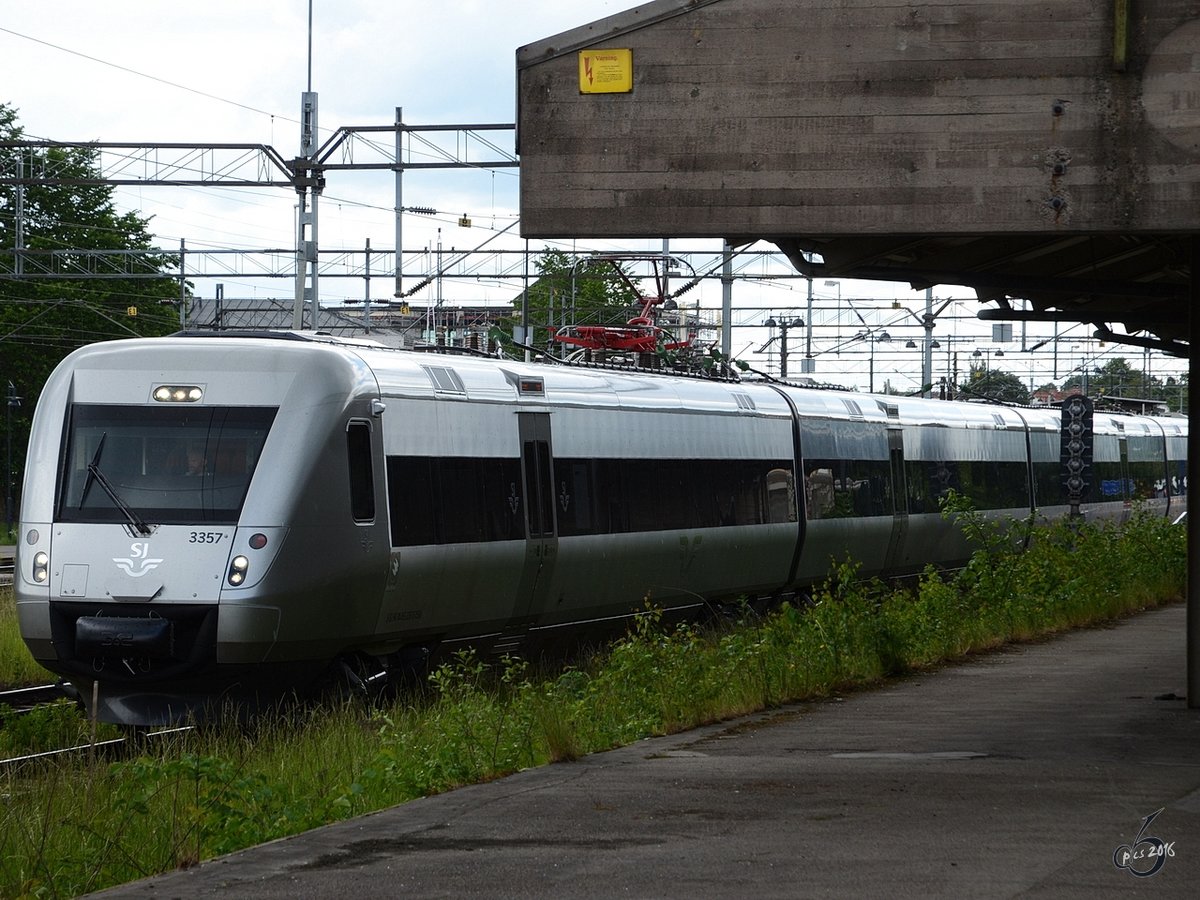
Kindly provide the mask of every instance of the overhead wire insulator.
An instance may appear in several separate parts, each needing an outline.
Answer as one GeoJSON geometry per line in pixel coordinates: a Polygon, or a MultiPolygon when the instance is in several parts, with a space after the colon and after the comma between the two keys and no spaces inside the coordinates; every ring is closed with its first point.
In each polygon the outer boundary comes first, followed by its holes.
{"type": "Polygon", "coordinates": [[[408,297],[427,286],[433,281],[432,276],[423,280],[413,287],[403,293],[400,297],[408,297]]]}
{"type": "Polygon", "coordinates": [[[672,292],[668,297],[676,298],[688,292],[699,284],[700,279],[697,278],[690,281],[678,289],[672,292]]]}

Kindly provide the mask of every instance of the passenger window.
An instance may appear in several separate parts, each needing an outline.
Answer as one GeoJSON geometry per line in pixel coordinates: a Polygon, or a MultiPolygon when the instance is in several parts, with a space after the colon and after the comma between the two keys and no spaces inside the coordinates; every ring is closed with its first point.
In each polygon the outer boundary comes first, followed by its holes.
{"type": "Polygon", "coordinates": [[[375,514],[374,484],[371,448],[371,429],[369,423],[356,421],[350,423],[347,430],[347,439],[351,510],[353,519],[358,522],[369,522],[374,520],[375,514]]]}

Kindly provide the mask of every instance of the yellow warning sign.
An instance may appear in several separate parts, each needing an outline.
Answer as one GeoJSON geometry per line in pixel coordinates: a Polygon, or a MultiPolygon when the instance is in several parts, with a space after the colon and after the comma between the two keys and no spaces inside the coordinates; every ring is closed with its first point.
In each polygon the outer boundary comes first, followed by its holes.
{"type": "Polygon", "coordinates": [[[581,93],[604,93],[631,92],[633,75],[632,66],[632,51],[627,49],[580,50],[579,57],[579,88],[581,93]]]}

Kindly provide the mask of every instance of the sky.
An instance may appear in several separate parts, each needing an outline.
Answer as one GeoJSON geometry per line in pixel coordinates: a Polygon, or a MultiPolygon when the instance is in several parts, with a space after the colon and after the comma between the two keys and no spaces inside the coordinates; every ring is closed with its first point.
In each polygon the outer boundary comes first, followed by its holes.
{"type": "MultiPolygon", "coordinates": [[[[202,4],[118,0],[35,3],[0,0],[0,102],[16,108],[27,138],[71,141],[233,143],[267,144],[287,159],[300,154],[300,94],[316,91],[322,141],[338,127],[392,124],[398,106],[409,124],[448,125],[515,122],[515,49],[634,6],[629,0],[442,0],[436,3],[374,0],[312,0],[310,57],[309,0],[207,0],[202,4]]],[[[789,347],[811,346],[817,357],[815,378],[849,386],[912,390],[920,384],[920,352],[905,345],[924,336],[910,312],[923,313],[926,295],[902,284],[844,281],[813,284],[814,308],[809,315],[806,284],[764,254],[776,248],[764,243],[738,261],[732,351],[777,373],[780,332],[762,327],[767,318],[803,317],[810,328],[789,330],[789,347]],[[892,337],[888,342],[846,342],[863,328],[892,337]]],[[[114,195],[119,211],[138,210],[164,248],[261,250],[296,246],[296,193],[284,188],[166,187],[119,187],[114,195]]],[[[409,171],[404,174],[403,205],[436,209],[437,215],[404,215],[404,251],[426,250],[428,262],[474,248],[520,250],[527,246],[519,236],[518,169],[409,171]]],[[[1015,325],[1013,344],[993,345],[991,325],[974,318],[980,306],[963,287],[938,286],[934,308],[953,298],[934,330],[943,347],[934,357],[934,378],[954,370],[963,378],[978,349],[993,367],[1007,369],[1035,386],[1119,355],[1160,375],[1184,366],[1131,348],[1100,347],[1081,325],[1035,352],[1022,351],[1022,326],[1015,325]]],[[[395,183],[390,173],[332,172],[319,202],[318,241],[323,251],[395,248],[395,183]]],[[[446,277],[436,288],[447,303],[505,303],[522,288],[519,279],[477,277],[501,269],[502,262],[479,253],[455,271],[475,267],[475,277],[446,277]]],[[[197,295],[211,298],[220,282],[226,297],[292,297],[293,280],[253,278],[256,268],[214,269],[193,280],[197,295]]],[[[663,238],[641,242],[532,242],[528,247],[661,253],[663,238]]],[[[322,302],[333,305],[363,297],[364,278],[320,279],[322,302]]],[[[720,314],[720,284],[712,279],[686,297],[710,320],[720,314]]],[[[720,241],[673,241],[668,246],[703,266],[720,252],[720,241]]],[[[1031,325],[1024,335],[1025,348],[1054,335],[1051,325],[1031,325]]],[[[385,277],[370,279],[371,297],[387,297],[395,284],[385,277]]],[[[511,151],[511,134],[497,140],[511,151]]],[[[789,354],[792,375],[801,362],[789,354]]]]}

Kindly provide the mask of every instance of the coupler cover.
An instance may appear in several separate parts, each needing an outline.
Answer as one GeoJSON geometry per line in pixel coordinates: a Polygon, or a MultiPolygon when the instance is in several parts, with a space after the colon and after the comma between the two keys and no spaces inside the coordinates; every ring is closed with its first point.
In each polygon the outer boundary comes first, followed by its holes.
{"type": "Polygon", "coordinates": [[[136,617],[92,616],[77,618],[75,630],[75,648],[78,656],[138,656],[156,659],[169,659],[174,657],[174,631],[171,621],[162,618],[136,617]]]}

